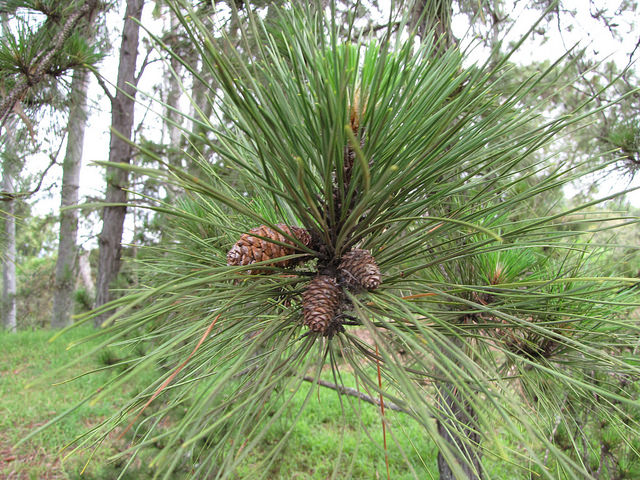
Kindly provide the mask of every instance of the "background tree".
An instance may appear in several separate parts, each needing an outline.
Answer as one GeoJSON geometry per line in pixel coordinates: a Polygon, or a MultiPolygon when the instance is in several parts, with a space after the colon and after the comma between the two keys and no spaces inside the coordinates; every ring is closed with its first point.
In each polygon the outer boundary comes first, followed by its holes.
{"type": "MultiPolygon", "coordinates": [[[[2,2],[3,34],[0,44],[0,87],[4,93],[0,108],[2,143],[6,146],[3,167],[5,188],[1,193],[9,212],[14,212],[14,200],[27,198],[39,190],[46,173],[56,161],[55,155],[47,168],[43,171],[35,187],[17,192],[14,187],[15,177],[25,165],[23,152],[36,151],[41,148],[35,118],[48,108],[59,105],[60,87],[64,82],[64,76],[71,70],[85,67],[99,59],[94,48],[83,38],[78,25],[91,19],[99,7],[99,2],[93,1],[56,2],[10,1],[2,2]],[[29,134],[16,133],[23,130],[29,134]],[[38,23],[38,15],[43,20],[38,23]]],[[[14,330],[16,325],[15,310],[15,221],[10,214],[5,223],[7,230],[8,254],[5,260],[5,302],[8,315],[7,322],[14,330]]]]}
{"type": "Polygon", "coordinates": [[[67,326],[71,321],[71,316],[73,312],[73,296],[75,289],[78,253],[76,244],[78,224],[78,210],[67,208],[77,206],[79,198],[80,173],[82,162],[84,135],[86,125],[87,79],[88,75],[86,71],[79,70],[74,73],[70,92],[71,102],[69,113],[66,154],[63,165],[60,212],[60,229],[55,281],[55,291],[51,327],[56,328],[67,326]]]}
{"type": "Polygon", "coordinates": [[[16,136],[13,132],[5,135],[2,156],[2,190],[6,194],[1,211],[3,216],[4,224],[4,253],[2,257],[3,282],[2,299],[2,324],[5,329],[15,332],[17,327],[16,310],[16,245],[15,222],[15,211],[14,200],[10,197],[15,191],[14,183],[19,163],[15,157],[16,153],[16,136]]]}
{"type": "Polygon", "coordinates": [[[2,79],[3,99],[0,103],[0,122],[2,126],[14,108],[28,95],[30,90],[51,78],[59,77],[72,68],[84,65],[87,51],[84,45],[80,42],[76,27],[83,18],[90,18],[99,4],[98,0],[75,1],[63,3],[52,1],[9,0],[2,2],[2,12],[13,14],[23,9],[40,12],[46,18],[39,28],[19,28],[16,35],[6,31],[2,43],[2,55],[0,67],[4,74],[2,79]]]}
{"type": "MultiPolygon", "coordinates": [[[[139,79],[136,74],[140,21],[144,0],[127,0],[120,52],[116,94],[110,96],[112,111],[112,118],[109,157],[110,162],[127,164],[131,163],[132,153],[130,142],[134,117],[136,86],[139,79]]],[[[120,269],[121,245],[126,208],[127,174],[124,170],[112,167],[107,168],[107,188],[102,219],[103,226],[99,238],[99,258],[96,285],[96,308],[109,301],[109,287],[120,269]]],[[[96,326],[101,323],[103,319],[96,317],[96,326]]]]}
{"type": "MultiPolygon", "coordinates": [[[[60,228],[54,290],[53,312],[51,322],[52,328],[60,328],[70,324],[73,311],[75,286],[78,268],[78,249],[76,244],[78,228],[78,210],[74,208],[79,204],[79,190],[85,132],[87,120],[88,69],[76,69],[73,75],[69,96],[69,112],[67,126],[67,139],[66,152],[63,164],[60,210],[60,228]]],[[[91,43],[97,35],[96,28],[93,24],[99,11],[95,10],[76,27],[78,31],[84,31],[87,42],[91,43]]]]}
{"type": "MultiPolygon", "coordinates": [[[[502,58],[510,51],[508,46],[517,40],[512,32],[518,28],[518,17],[529,17],[533,15],[545,15],[533,31],[529,41],[529,54],[513,61],[513,72],[505,77],[505,88],[517,88],[520,82],[534,72],[546,69],[551,59],[540,59],[539,53],[552,45],[561,45],[572,61],[566,64],[566,70],[557,72],[565,82],[571,82],[571,87],[548,95],[549,109],[570,110],[591,99],[601,105],[608,105],[615,99],[617,104],[598,113],[598,121],[592,121],[575,130],[566,140],[574,146],[566,152],[564,161],[580,163],[594,151],[598,151],[600,161],[609,163],[609,169],[614,176],[633,174],[637,167],[638,137],[638,78],[633,65],[639,53],[640,37],[631,32],[637,31],[635,12],[638,6],[633,2],[624,1],[617,4],[592,0],[579,9],[570,2],[539,2],[516,5],[500,1],[480,2],[454,1],[455,12],[467,17],[469,26],[475,37],[481,40],[494,58],[502,58]],[[575,40],[580,34],[587,35],[589,40],[576,49],[575,40]],[[607,60],[599,60],[606,50],[607,60]],[[617,47],[611,52],[612,45],[617,47]]],[[[597,181],[583,187],[587,194],[597,191],[597,181]]],[[[554,82],[562,82],[561,78],[553,78],[554,82]]],[[[534,97],[526,102],[534,102],[534,97]]]]}

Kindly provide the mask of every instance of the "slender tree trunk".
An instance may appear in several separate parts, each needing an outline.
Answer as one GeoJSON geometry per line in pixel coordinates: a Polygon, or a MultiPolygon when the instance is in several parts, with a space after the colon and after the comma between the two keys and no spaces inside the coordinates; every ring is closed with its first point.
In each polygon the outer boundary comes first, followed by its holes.
{"type": "MultiPolygon", "coordinates": [[[[11,104],[7,111],[2,110],[7,99],[3,98],[3,104],[0,108],[0,148],[3,148],[2,155],[2,168],[3,172],[2,183],[3,202],[0,206],[0,214],[4,219],[4,239],[1,246],[5,248],[4,255],[0,255],[0,259],[2,263],[2,295],[0,309],[0,319],[2,327],[14,333],[17,329],[16,280],[16,266],[15,209],[15,201],[10,195],[15,192],[13,177],[16,143],[16,126],[10,115],[15,103],[11,104]],[[10,123],[4,128],[5,123],[10,123]]],[[[7,14],[3,13],[0,17],[3,33],[9,30],[7,14]]]]}
{"type": "Polygon", "coordinates": [[[456,462],[464,474],[463,479],[456,477],[451,466],[442,453],[438,453],[437,462],[441,480],[482,480],[482,472],[480,442],[481,438],[477,431],[477,421],[478,417],[472,405],[467,402],[451,384],[440,382],[436,385],[439,395],[439,408],[443,416],[437,421],[438,433],[450,446],[450,450],[456,458],[456,462]]]}
{"type": "MultiPolygon", "coordinates": [[[[172,56],[169,62],[172,71],[167,71],[166,84],[166,89],[167,93],[165,115],[166,120],[165,124],[168,132],[169,154],[169,160],[171,164],[182,166],[176,161],[179,151],[182,158],[180,145],[182,137],[181,126],[183,116],[179,111],[179,103],[182,92],[180,84],[175,75],[180,76],[183,69],[181,62],[172,56]]],[[[176,33],[166,40],[169,47],[177,51],[180,39],[177,34],[180,24],[174,12],[169,10],[170,31],[176,33]]]]}
{"type": "MultiPolygon", "coordinates": [[[[180,168],[184,168],[185,164],[184,143],[182,136],[182,125],[184,116],[180,111],[180,100],[183,93],[179,79],[182,75],[183,69],[182,63],[172,56],[169,61],[169,65],[165,70],[165,91],[167,92],[165,102],[164,126],[166,130],[167,138],[165,139],[163,130],[163,143],[167,143],[167,162],[180,168]]],[[[181,36],[179,35],[180,27],[179,21],[173,10],[169,10],[169,31],[173,33],[165,39],[166,44],[174,51],[184,57],[192,54],[180,49],[181,36]]],[[[173,186],[165,185],[166,194],[165,201],[171,203],[178,191],[173,186]]],[[[161,235],[164,235],[164,230],[161,230],[161,235]]]]}
{"type": "Polygon", "coordinates": [[[410,25],[415,31],[420,38],[424,38],[425,34],[432,30],[439,43],[436,50],[441,53],[458,42],[455,38],[451,29],[452,5],[452,0],[414,0],[410,7],[409,18],[410,25]]]}
{"type": "Polygon", "coordinates": [[[82,285],[93,300],[95,293],[95,285],[92,276],[91,271],[91,267],[89,259],[89,252],[83,251],[78,257],[78,277],[82,285]]]}
{"type": "Polygon", "coordinates": [[[87,86],[87,70],[75,70],[71,87],[71,104],[69,112],[67,146],[63,167],[61,202],[59,243],[55,274],[53,312],[51,322],[51,328],[61,328],[70,324],[74,304],[73,297],[77,273],[77,246],[78,214],[77,210],[63,210],[67,207],[77,206],[79,197],[79,185],[86,120],[87,86]]]}
{"type": "MultiPolygon", "coordinates": [[[[15,332],[17,328],[16,309],[16,256],[15,219],[14,215],[15,211],[15,200],[11,199],[2,203],[1,207],[4,217],[4,232],[6,247],[2,260],[3,266],[2,316],[2,324],[4,328],[10,331],[15,332]]],[[[5,157],[3,164],[3,191],[7,193],[15,192],[10,163],[12,159],[5,157]]],[[[11,149],[12,138],[7,138],[7,147],[11,149]]]]}
{"type": "MultiPolygon", "coordinates": [[[[186,157],[197,155],[201,152],[207,152],[207,148],[204,144],[202,135],[206,135],[207,130],[194,121],[190,126],[190,137],[185,149],[187,153],[186,157]]],[[[191,92],[191,96],[195,104],[206,118],[210,117],[212,113],[212,107],[211,103],[207,98],[208,89],[206,85],[194,78],[191,92]]],[[[190,174],[198,176],[201,172],[197,162],[189,162],[185,167],[190,174]]],[[[192,118],[201,120],[200,115],[195,106],[191,105],[190,114],[192,118]]],[[[200,74],[207,79],[206,69],[200,62],[200,74]]],[[[197,64],[197,59],[193,62],[197,64]]],[[[214,80],[207,78],[212,82],[214,80]]]]}
{"type": "MultiPolygon", "coordinates": [[[[17,328],[16,305],[16,272],[15,263],[16,253],[15,234],[14,201],[9,195],[15,191],[12,177],[13,155],[15,129],[13,125],[3,129],[0,124],[0,145],[3,149],[2,156],[2,169],[3,173],[1,190],[3,194],[3,201],[0,205],[0,214],[3,219],[3,237],[0,243],[0,248],[4,248],[4,254],[0,255],[0,260],[2,264],[2,294],[0,306],[0,325],[8,331],[15,332],[17,328]]],[[[1,15],[3,31],[7,29],[8,20],[6,14],[1,15]]]]}
{"type": "MultiPolygon", "coordinates": [[[[452,454],[464,477],[456,477],[454,470],[440,450],[437,459],[440,480],[482,480],[482,470],[480,444],[481,438],[478,432],[477,413],[454,386],[445,382],[435,382],[439,398],[438,405],[440,412],[437,422],[438,432],[444,441],[446,441],[452,454]]],[[[451,28],[452,6],[452,0],[414,0],[409,11],[410,26],[415,29],[416,35],[423,39],[428,32],[432,31],[437,42],[436,47],[436,54],[441,55],[449,48],[457,44],[457,40],[454,36],[451,28]]],[[[456,346],[461,347],[461,342],[451,340],[456,346]]],[[[449,352],[443,349],[442,353],[450,357],[449,352]]]]}
{"type": "MultiPolygon", "coordinates": [[[[116,96],[112,99],[112,129],[127,139],[131,138],[134,116],[136,79],[135,74],[139,35],[139,21],[141,17],[144,0],[129,0],[127,3],[120,54],[116,96]]],[[[122,233],[126,211],[126,206],[106,206],[103,211],[103,227],[99,239],[99,258],[96,291],[96,308],[110,300],[109,288],[120,269],[122,233]]],[[[126,203],[127,172],[121,169],[110,167],[107,170],[107,182],[106,203],[126,203]]],[[[131,162],[132,150],[128,141],[111,132],[109,161],[127,164],[131,162]]],[[[105,319],[105,315],[96,317],[95,325],[99,327],[105,319]]]]}

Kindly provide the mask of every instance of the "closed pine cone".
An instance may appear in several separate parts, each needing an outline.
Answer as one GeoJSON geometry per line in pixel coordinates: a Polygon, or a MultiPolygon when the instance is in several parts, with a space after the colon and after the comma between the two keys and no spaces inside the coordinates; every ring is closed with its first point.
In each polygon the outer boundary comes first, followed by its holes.
{"type": "MultiPolygon", "coordinates": [[[[292,241],[288,239],[275,230],[265,225],[251,229],[248,234],[243,234],[230,250],[227,254],[227,265],[234,266],[249,265],[257,262],[269,260],[289,255],[296,253],[296,249],[292,241]],[[271,239],[291,246],[284,246],[271,242],[265,239],[271,239]]],[[[293,226],[288,226],[284,224],[277,224],[278,228],[289,235],[295,237],[306,246],[309,246],[311,242],[311,236],[305,229],[293,226]]],[[[299,262],[299,259],[287,259],[271,264],[278,267],[288,267],[294,265],[299,262]]],[[[261,273],[261,270],[248,270],[249,274],[261,273]]]]}
{"type": "Polygon", "coordinates": [[[374,290],[381,284],[381,277],[380,270],[374,258],[368,251],[361,249],[353,249],[342,256],[338,269],[341,282],[348,287],[354,289],[363,288],[369,290],[374,290]]]}
{"type": "Polygon", "coordinates": [[[380,277],[380,269],[374,257],[368,251],[357,248],[346,253],[342,256],[338,270],[340,277],[340,281],[349,288],[355,289],[364,288],[368,290],[376,290],[382,281],[380,277]]]}
{"type": "Polygon", "coordinates": [[[311,331],[326,334],[331,331],[330,328],[333,321],[339,311],[342,295],[341,289],[334,278],[326,275],[321,275],[314,278],[309,284],[303,294],[303,309],[304,323],[311,331]]]}

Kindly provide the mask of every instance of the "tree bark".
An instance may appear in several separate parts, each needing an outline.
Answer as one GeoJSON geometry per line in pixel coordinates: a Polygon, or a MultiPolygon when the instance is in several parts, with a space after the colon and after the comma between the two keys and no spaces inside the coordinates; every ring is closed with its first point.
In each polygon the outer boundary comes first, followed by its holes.
{"type": "Polygon", "coordinates": [[[432,30],[438,43],[436,49],[438,53],[442,53],[447,49],[457,43],[451,28],[452,6],[452,0],[415,0],[410,8],[409,17],[409,26],[413,29],[420,38],[424,39],[426,33],[432,30]]]}
{"type": "MultiPolygon", "coordinates": [[[[166,120],[165,124],[168,132],[169,156],[169,162],[174,165],[181,166],[179,158],[183,155],[177,155],[177,151],[181,153],[180,147],[182,136],[181,126],[183,117],[179,112],[179,103],[182,92],[180,84],[175,75],[180,76],[183,68],[181,63],[176,57],[171,57],[169,63],[172,71],[167,71],[166,84],[166,89],[167,93],[165,115],[166,120]]],[[[167,45],[173,50],[178,52],[180,39],[177,33],[180,27],[180,24],[174,12],[170,9],[169,13],[170,31],[174,33],[166,40],[167,45]]]]}
{"type": "Polygon", "coordinates": [[[451,466],[442,453],[438,453],[437,462],[441,480],[482,480],[482,470],[480,444],[481,439],[477,429],[477,414],[473,407],[462,397],[454,386],[448,383],[438,382],[436,386],[439,394],[439,408],[442,414],[437,421],[438,433],[449,445],[456,462],[464,474],[463,479],[456,477],[451,466]]]}
{"type": "MultiPolygon", "coordinates": [[[[212,113],[212,107],[211,103],[207,98],[207,85],[199,81],[194,77],[191,92],[191,96],[195,105],[198,105],[201,112],[207,119],[212,113]]],[[[190,137],[186,147],[187,156],[193,156],[207,151],[201,136],[206,134],[206,129],[201,126],[197,122],[193,121],[191,125],[190,137]]],[[[186,167],[189,173],[196,176],[201,173],[199,168],[197,162],[189,162],[186,167]]],[[[194,105],[191,105],[190,112],[190,116],[195,119],[202,120],[194,105]]],[[[206,67],[201,60],[200,75],[207,79],[206,67]]],[[[209,79],[212,83],[214,79],[209,79]]]]}
{"type": "Polygon", "coordinates": [[[77,274],[77,246],[78,214],[77,209],[65,210],[66,207],[72,207],[78,205],[80,173],[82,161],[84,136],[86,124],[87,83],[87,70],[76,70],[73,76],[71,88],[71,104],[69,112],[67,145],[63,168],[61,199],[60,226],[58,253],[55,272],[53,312],[51,322],[51,328],[61,328],[70,324],[74,303],[73,296],[77,274]]]}
{"type": "MultiPolygon", "coordinates": [[[[182,88],[179,80],[184,70],[181,62],[173,56],[169,60],[169,65],[165,70],[165,83],[164,87],[166,92],[164,119],[164,126],[166,130],[167,138],[165,139],[163,134],[163,143],[166,143],[167,162],[180,168],[184,168],[185,164],[184,143],[182,133],[182,127],[184,116],[180,111],[180,101],[182,94],[182,88]]],[[[182,58],[193,56],[193,52],[180,47],[183,39],[180,34],[180,23],[174,11],[170,9],[168,13],[169,23],[168,29],[170,33],[165,39],[167,46],[182,58]]],[[[165,201],[171,203],[175,197],[178,189],[167,184],[165,188],[166,194],[165,201]]],[[[159,234],[164,235],[163,228],[159,234]]]]}
{"type": "Polygon", "coordinates": [[[79,280],[90,296],[93,300],[95,293],[95,285],[92,276],[91,271],[91,267],[89,259],[89,252],[84,251],[78,255],[78,276],[79,280]]]}
{"type": "MultiPolygon", "coordinates": [[[[15,211],[15,200],[9,199],[2,204],[2,213],[4,217],[4,229],[6,248],[2,258],[3,270],[2,313],[2,324],[5,329],[15,333],[17,328],[16,307],[16,256],[15,219],[14,215],[15,211]]],[[[13,136],[12,132],[8,130],[5,137],[5,148],[3,166],[3,191],[10,193],[15,192],[12,173],[13,167],[12,162],[13,136]]]]}
{"type": "MultiPolygon", "coordinates": [[[[136,79],[135,74],[139,36],[139,26],[144,0],[128,0],[126,9],[120,54],[116,94],[112,101],[112,132],[110,138],[109,162],[131,164],[132,150],[129,141],[131,137],[134,117],[136,79]],[[118,132],[123,138],[113,132],[118,132]]],[[[108,302],[110,298],[109,288],[120,269],[122,235],[126,210],[126,206],[106,206],[103,211],[103,226],[99,239],[99,255],[96,291],[96,308],[108,302]]],[[[107,167],[107,181],[106,202],[122,204],[126,203],[126,190],[129,174],[123,169],[107,167]]],[[[107,315],[104,314],[95,318],[95,327],[101,325],[107,315]]]]}

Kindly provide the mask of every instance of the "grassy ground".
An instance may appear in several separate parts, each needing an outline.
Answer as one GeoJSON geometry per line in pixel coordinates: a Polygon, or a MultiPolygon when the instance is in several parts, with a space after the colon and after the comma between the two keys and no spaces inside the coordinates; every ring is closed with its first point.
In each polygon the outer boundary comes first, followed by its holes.
{"type": "MultiPolygon", "coordinates": [[[[48,342],[52,335],[49,330],[28,331],[11,334],[0,331],[0,429],[0,479],[71,479],[80,478],[80,472],[89,458],[89,452],[74,456],[62,463],[61,450],[78,435],[95,425],[113,411],[121,398],[113,397],[93,405],[86,404],[82,405],[60,422],[18,447],[14,446],[16,442],[57,415],[78,403],[80,399],[100,388],[109,373],[99,373],[85,376],[70,383],[53,386],[54,379],[41,381],[48,373],[91,349],[97,342],[90,342],[67,351],[66,346],[72,341],[86,336],[92,332],[89,327],[73,331],[52,343],[48,342]]],[[[121,443],[111,437],[105,441],[87,467],[83,478],[110,479],[117,477],[117,466],[104,462],[107,456],[122,447],[121,443]]],[[[91,358],[64,371],[64,375],[58,379],[71,378],[103,365],[98,358],[91,358]]],[[[123,396],[137,385],[128,385],[122,392],[123,396]]]]}
{"type": "MultiPolygon", "coordinates": [[[[327,479],[332,478],[387,479],[383,441],[383,432],[377,406],[344,399],[342,405],[338,396],[332,391],[322,389],[313,393],[302,415],[299,419],[279,460],[270,467],[269,479],[327,479]]],[[[424,435],[424,430],[404,414],[387,410],[385,414],[388,426],[387,439],[391,479],[438,479],[436,461],[437,451],[424,435]]],[[[288,417],[271,428],[262,448],[264,450],[282,438],[289,426],[288,417]]],[[[300,391],[295,397],[290,409],[290,418],[295,415],[304,402],[306,392],[300,391]]],[[[256,469],[249,460],[240,471],[241,478],[256,478],[256,469]]]]}
{"type": "MultiPolygon", "coordinates": [[[[88,342],[70,350],[65,349],[69,343],[92,333],[91,328],[79,328],[52,343],[47,341],[53,333],[46,331],[21,332],[17,334],[0,333],[0,468],[0,479],[117,479],[122,465],[108,462],[107,457],[125,448],[125,440],[117,439],[117,433],[106,438],[87,466],[82,477],[81,472],[91,453],[86,451],[72,456],[63,462],[60,451],[65,445],[113,412],[131,392],[149,383],[155,372],[151,371],[138,379],[138,384],[127,384],[121,392],[93,405],[87,403],[79,407],[63,420],[25,443],[15,447],[17,441],[99,388],[112,373],[104,372],[83,376],[73,382],[52,386],[52,381],[38,383],[27,389],[29,384],[91,349],[97,342],[88,342]]],[[[298,422],[279,460],[270,466],[269,479],[319,479],[334,478],[387,479],[380,418],[375,406],[359,403],[359,414],[346,404],[344,417],[338,396],[332,390],[322,389],[313,395],[298,422]]],[[[388,411],[388,452],[391,479],[438,478],[434,445],[424,436],[424,431],[402,413],[388,411]]],[[[274,425],[263,443],[238,471],[238,478],[248,479],[256,477],[262,453],[281,438],[289,426],[286,418],[274,425]]],[[[153,475],[147,464],[157,451],[151,449],[133,464],[125,478],[145,480],[153,475]]],[[[64,378],[71,378],[104,365],[105,357],[89,358],[65,371],[64,378]]],[[[493,478],[516,478],[524,472],[509,471],[488,459],[487,468],[493,478]]],[[[299,391],[290,412],[292,417],[305,400],[305,391],[299,391]]]]}

